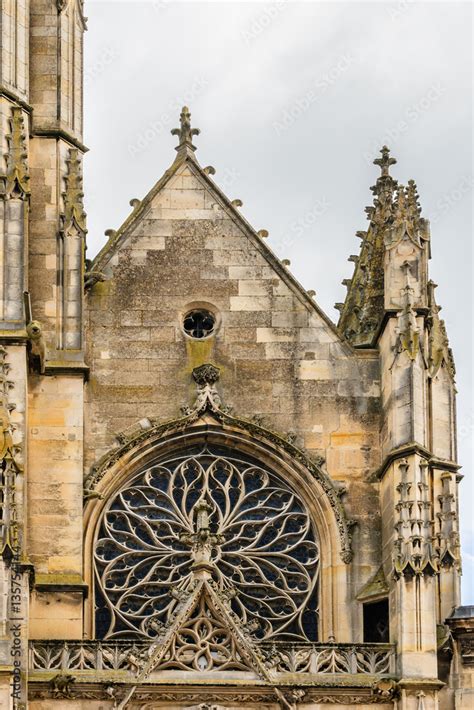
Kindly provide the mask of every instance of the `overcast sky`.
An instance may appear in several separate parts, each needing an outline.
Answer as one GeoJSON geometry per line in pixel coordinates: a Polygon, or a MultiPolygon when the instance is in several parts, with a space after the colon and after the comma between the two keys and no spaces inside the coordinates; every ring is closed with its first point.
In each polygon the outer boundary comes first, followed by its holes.
{"type": "Polygon", "coordinates": [[[418,184],[424,216],[432,221],[431,277],[438,283],[437,298],[441,304],[457,366],[459,446],[465,478],[461,486],[462,536],[464,551],[463,603],[474,603],[474,591],[472,434],[474,429],[472,385],[472,4],[452,2],[309,2],[241,3],[88,0],[85,64],[85,141],[90,149],[85,162],[85,187],[88,218],[88,257],[94,256],[105,241],[104,229],[118,228],[130,211],[129,199],[143,197],[174,160],[176,140],[169,131],[178,125],[181,105],[190,105],[193,125],[202,130],[195,142],[200,163],[216,167],[215,179],[229,197],[243,200],[242,212],[255,228],[270,231],[269,244],[281,258],[290,258],[292,271],[306,289],[315,289],[317,301],[334,321],[338,319],[333,303],[344,300],[345,290],[340,281],[353,273],[347,257],[360,249],[355,232],[366,227],[364,207],[372,202],[369,188],[380,172],[371,162],[385,142],[399,162],[391,172],[402,183],[413,177],[418,184]]]}

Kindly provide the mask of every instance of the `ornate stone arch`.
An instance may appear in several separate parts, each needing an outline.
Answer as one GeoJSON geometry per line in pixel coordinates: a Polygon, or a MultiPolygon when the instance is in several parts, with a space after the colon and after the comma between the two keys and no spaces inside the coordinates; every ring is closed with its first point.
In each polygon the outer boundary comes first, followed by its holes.
{"type": "MultiPolygon", "coordinates": [[[[339,619],[345,600],[339,598],[342,579],[348,574],[348,563],[352,560],[351,541],[352,522],[347,520],[337,489],[318,463],[312,460],[291,441],[251,421],[232,416],[222,405],[213,384],[219,372],[211,366],[203,366],[193,373],[198,386],[198,395],[194,408],[186,409],[183,418],[160,424],[146,419],[121,436],[120,445],[106,455],[92,470],[86,481],[84,518],[85,522],[86,577],[92,590],[94,575],[94,552],[107,511],[123,490],[141,476],[140,485],[144,485],[143,475],[148,476],[146,485],[150,485],[150,472],[165,463],[169,472],[172,461],[179,467],[187,459],[187,466],[200,446],[206,453],[205,472],[200,472],[201,477],[213,477],[217,458],[227,467],[228,476],[240,476],[237,487],[245,489],[245,475],[265,482],[259,490],[267,487],[265,494],[291,498],[294,509],[292,514],[298,516],[300,508],[307,515],[315,534],[311,541],[309,535],[302,543],[306,550],[315,542],[318,549],[319,640],[326,640],[334,635],[336,608],[340,633],[349,628],[349,619],[339,619]]],[[[89,634],[93,633],[93,594],[91,594],[87,624],[89,634]]],[[[193,510],[188,519],[189,526],[198,525],[199,513],[193,510]]],[[[210,492],[210,508],[215,504],[215,493],[210,492]]],[[[199,531],[191,529],[190,539],[199,531]]],[[[196,468],[201,465],[197,456],[196,468]]],[[[127,514],[134,515],[129,509],[127,504],[127,514]]]]}

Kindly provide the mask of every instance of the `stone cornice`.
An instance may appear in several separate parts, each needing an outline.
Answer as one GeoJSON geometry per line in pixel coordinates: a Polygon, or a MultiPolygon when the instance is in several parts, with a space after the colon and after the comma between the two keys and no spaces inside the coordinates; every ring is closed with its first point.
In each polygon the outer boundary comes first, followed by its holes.
{"type": "Polygon", "coordinates": [[[30,136],[33,138],[37,137],[42,138],[52,138],[61,139],[78,149],[83,153],[89,152],[89,148],[83,144],[80,140],[71,133],[60,127],[47,127],[43,128],[34,126],[30,136]]]}
{"type": "Polygon", "coordinates": [[[54,593],[55,592],[77,592],[83,594],[84,598],[87,598],[88,594],[88,586],[83,580],[81,576],[77,574],[37,574],[34,583],[34,589],[38,592],[54,593]]]}
{"type": "MultiPolygon", "coordinates": [[[[22,327],[17,330],[0,330],[0,344],[20,344],[28,342],[29,337],[25,329],[23,323],[22,327]]],[[[2,324],[3,327],[6,324],[2,324]]]]}
{"type": "Polygon", "coordinates": [[[453,461],[442,460],[434,456],[429,449],[418,443],[414,442],[409,442],[389,452],[385,457],[379,468],[374,471],[370,477],[373,482],[382,480],[387,470],[392,463],[397,460],[415,454],[417,454],[426,460],[432,466],[438,468],[442,468],[448,471],[457,472],[461,468],[460,464],[453,461]]]}
{"type": "Polygon", "coordinates": [[[23,99],[22,99],[17,95],[5,86],[0,84],[0,97],[4,97],[13,102],[22,108],[26,112],[30,114],[32,113],[33,109],[31,105],[23,99]]]}
{"type": "Polygon", "coordinates": [[[414,677],[410,677],[408,678],[401,678],[398,682],[400,689],[414,692],[418,690],[439,690],[445,686],[445,683],[436,678],[414,677]]]}
{"type": "Polygon", "coordinates": [[[44,375],[73,374],[79,374],[88,378],[90,367],[83,361],[55,360],[53,361],[46,361],[44,375]]]}

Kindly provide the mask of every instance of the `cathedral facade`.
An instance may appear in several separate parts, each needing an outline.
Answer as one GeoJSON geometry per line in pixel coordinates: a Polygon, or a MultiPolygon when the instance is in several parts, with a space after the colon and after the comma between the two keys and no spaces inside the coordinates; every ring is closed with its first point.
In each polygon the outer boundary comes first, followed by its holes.
{"type": "Polygon", "coordinates": [[[415,182],[400,186],[393,175],[395,160],[385,146],[374,161],[377,174],[358,255],[349,256],[355,267],[335,325],[267,245],[265,230],[255,231],[221,189],[213,166],[202,167],[196,156],[197,135],[187,106],[181,111],[169,168],[142,200],[131,200],[129,216],[92,261],[86,258],[86,217],[83,205],[83,9],[81,0],[1,0],[0,131],[3,157],[0,172],[0,411],[1,422],[0,709],[68,709],[321,710],[328,705],[393,710],[468,710],[474,699],[474,608],[460,606],[460,559],[454,362],[428,270],[431,244],[429,221],[422,216],[415,182]]]}

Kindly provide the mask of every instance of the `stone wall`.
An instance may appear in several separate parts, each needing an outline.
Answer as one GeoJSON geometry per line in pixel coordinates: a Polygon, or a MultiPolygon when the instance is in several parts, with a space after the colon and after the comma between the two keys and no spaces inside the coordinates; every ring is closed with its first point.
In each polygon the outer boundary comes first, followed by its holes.
{"type": "MultiPolygon", "coordinates": [[[[315,456],[324,456],[330,477],[348,484],[346,503],[350,516],[358,520],[354,547],[356,551],[353,597],[380,563],[379,510],[377,487],[368,482],[368,474],[380,465],[379,424],[380,411],[378,358],[373,351],[355,352],[343,344],[333,328],[272,253],[225,209],[190,167],[184,164],[161,191],[149,199],[141,216],[126,229],[108,256],[97,259],[106,279],[89,292],[87,336],[90,377],[86,390],[85,450],[86,470],[115,444],[115,435],[145,417],[176,418],[182,405],[189,404],[194,396],[192,368],[209,361],[221,368],[220,387],[222,399],[240,417],[262,416],[265,427],[278,432],[294,432],[297,444],[315,456]],[[182,330],[183,315],[194,306],[206,307],[217,315],[216,333],[203,340],[190,338],[182,330]]],[[[361,639],[359,607],[354,612],[354,633],[361,639]]]]}

